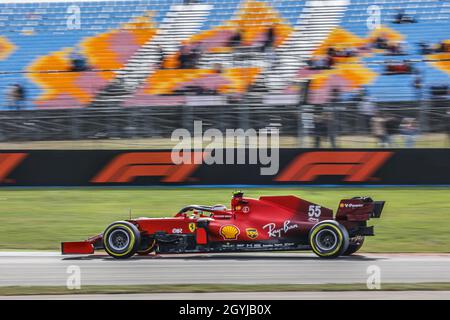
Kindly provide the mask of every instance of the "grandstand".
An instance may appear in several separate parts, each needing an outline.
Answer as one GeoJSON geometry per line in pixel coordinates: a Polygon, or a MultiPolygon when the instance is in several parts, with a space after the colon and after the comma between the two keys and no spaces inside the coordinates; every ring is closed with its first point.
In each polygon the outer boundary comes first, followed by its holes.
{"type": "Polygon", "coordinates": [[[444,31],[450,27],[450,2],[441,0],[308,0],[119,0],[115,1],[63,0],[3,0],[0,4],[0,100],[1,136],[5,140],[74,139],[104,136],[122,137],[125,130],[127,137],[148,137],[163,135],[195,118],[215,122],[214,115],[221,112],[225,124],[264,127],[275,124],[281,127],[284,135],[310,134],[304,114],[314,114],[332,104],[338,107],[342,122],[337,126],[338,134],[361,134],[362,127],[354,125],[358,103],[368,97],[381,108],[398,115],[418,118],[422,131],[443,132],[447,127],[442,118],[449,103],[450,65],[450,35],[444,31]]]}

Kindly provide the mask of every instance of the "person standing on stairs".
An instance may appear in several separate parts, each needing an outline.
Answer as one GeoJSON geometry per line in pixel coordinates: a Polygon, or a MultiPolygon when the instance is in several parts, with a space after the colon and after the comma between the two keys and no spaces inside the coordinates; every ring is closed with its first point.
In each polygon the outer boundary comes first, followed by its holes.
{"type": "Polygon", "coordinates": [[[271,69],[276,65],[277,61],[277,59],[274,46],[276,41],[276,24],[273,24],[267,29],[266,34],[266,38],[263,43],[262,48],[262,52],[266,53],[265,54],[265,60],[266,60],[268,64],[270,69],[271,69]]]}

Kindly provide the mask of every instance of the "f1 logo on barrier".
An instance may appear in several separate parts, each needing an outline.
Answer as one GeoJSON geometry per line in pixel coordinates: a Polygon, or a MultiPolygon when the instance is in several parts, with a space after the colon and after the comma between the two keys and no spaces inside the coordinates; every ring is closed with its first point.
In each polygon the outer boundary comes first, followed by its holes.
{"type": "MultiPolygon", "coordinates": [[[[132,152],[118,155],[99,173],[90,181],[93,183],[126,183],[131,182],[138,177],[163,177],[162,182],[173,183],[186,181],[189,176],[200,166],[193,161],[189,164],[183,164],[177,165],[172,162],[171,156],[171,152],[132,152]]],[[[189,155],[194,158],[197,153],[193,152],[189,155]]]]}
{"type": "Polygon", "coordinates": [[[10,182],[6,179],[12,171],[29,155],[25,153],[0,153],[0,183],[8,183],[10,182]]]}
{"type": "Polygon", "coordinates": [[[392,156],[393,152],[375,152],[339,151],[311,152],[301,154],[295,159],[277,176],[275,180],[281,182],[297,181],[310,182],[314,181],[320,176],[328,175],[339,176],[346,176],[342,181],[351,182],[365,182],[370,181],[374,172],[375,172],[392,156]]]}

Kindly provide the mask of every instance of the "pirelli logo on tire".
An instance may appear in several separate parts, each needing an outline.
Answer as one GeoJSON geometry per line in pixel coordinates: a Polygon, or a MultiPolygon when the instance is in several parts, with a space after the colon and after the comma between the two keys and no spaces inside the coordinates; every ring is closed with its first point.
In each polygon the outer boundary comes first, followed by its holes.
{"type": "Polygon", "coordinates": [[[363,151],[319,151],[317,152],[311,152],[303,153],[298,156],[276,177],[275,181],[282,182],[310,182],[314,181],[321,176],[344,176],[342,181],[349,182],[370,182],[374,177],[372,176],[393,154],[393,152],[363,151]]]}

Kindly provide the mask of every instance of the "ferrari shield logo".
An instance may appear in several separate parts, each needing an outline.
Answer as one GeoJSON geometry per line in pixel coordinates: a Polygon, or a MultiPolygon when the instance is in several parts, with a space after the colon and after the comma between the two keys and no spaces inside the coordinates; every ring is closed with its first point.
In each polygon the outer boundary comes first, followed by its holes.
{"type": "Polygon", "coordinates": [[[193,232],[196,230],[196,224],[194,223],[189,223],[189,225],[188,226],[190,231],[193,232]]]}
{"type": "Polygon", "coordinates": [[[248,238],[252,239],[256,239],[258,236],[258,232],[256,228],[247,228],[246,231],[248,238]]]}

